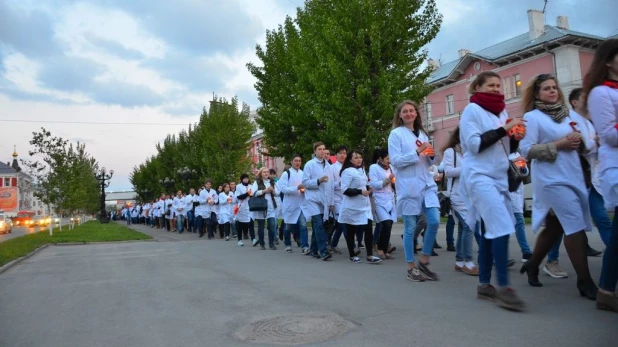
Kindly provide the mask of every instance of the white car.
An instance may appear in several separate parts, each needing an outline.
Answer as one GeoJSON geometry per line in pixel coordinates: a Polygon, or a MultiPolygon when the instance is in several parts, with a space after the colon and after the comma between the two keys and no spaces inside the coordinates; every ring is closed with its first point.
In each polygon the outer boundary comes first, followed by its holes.
{"type": "Polygon", "coordinates": [[[12,231],[12,223],[11,219],[8,218],[3,215],[0,215],[0,233],[11,233],[12,231]]]}
{"type": "Polygon", "coordinates": [[[55,224],[60,224],[60,220],[59,216],[55,215],[52,215],[51,218],[52,223],[55,224]]]}

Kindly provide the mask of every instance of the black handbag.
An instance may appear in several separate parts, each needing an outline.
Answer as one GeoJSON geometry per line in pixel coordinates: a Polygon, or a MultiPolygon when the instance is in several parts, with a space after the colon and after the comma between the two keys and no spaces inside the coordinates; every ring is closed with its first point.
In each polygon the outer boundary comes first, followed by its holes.
{"type": "Polygon", "coordinates": [[[255,196],[250,198],[248,202],[249,210],[249,211],[253,212],[262,211],[267,211],[268,207],[268,203],[263,195],[256,197],[255,196]]]}
{"type": "Polygon", "coordinates": [[[509,192],[516,192],[523,181],[525,177],[518,166],[509,159],[509,155],[501,139],[499,143],[501,143],[508,161],[509,161],[509,167],[507,171],[508,181],[508,186],[509,192]]]}

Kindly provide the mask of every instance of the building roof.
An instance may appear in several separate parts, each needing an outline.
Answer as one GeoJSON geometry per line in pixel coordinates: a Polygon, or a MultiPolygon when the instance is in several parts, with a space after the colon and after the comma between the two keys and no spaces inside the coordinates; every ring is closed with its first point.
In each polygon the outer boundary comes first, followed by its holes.
{"type": "Polygon", "coordinates": [[[536,48],[543,48],[546,44],[567,38],[572,38],[574,43],[584,44],[591,40],[597,43],[605,39],[599,36],[583,33],[576,31],[563,29],[553,26],[545,25],[544,33],[539,37],[531,41],[528,32],[475,52],[467,54],[463,57],[451,62],[442,65],[431,74],[428,81],[429,84],[433,84],[447,78],[457,71],[461,71],[473,60],[478,59],[498,64],[499,65],[504,65],[514,60],[519,60],[529,57],[519,55],[513,57],[515,54],[536,48]]]}
{"type": "Polygon", "coordinates": [[[120,191],[118,192],[106,192],[105,200],[109,201],[110,200],[134,200],[138,197],[135,191],[120,191]]]}
{"type": "Polygon", "coordinates": [[[0,174],[14,174],[18,172],[9,165],[7,165],[7,163],[0,162],[0,174]]]}

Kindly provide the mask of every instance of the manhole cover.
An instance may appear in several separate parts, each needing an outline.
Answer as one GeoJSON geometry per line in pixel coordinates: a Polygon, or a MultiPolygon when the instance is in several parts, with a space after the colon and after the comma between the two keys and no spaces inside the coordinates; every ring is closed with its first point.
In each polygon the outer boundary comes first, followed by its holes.
{"type": "Polygon", "coordinates": [[[346,320],[335,314],[312,314],[310,313],[277,317],[258,321],[243,327],[235,335],[242,340],[260,343],[265,343],[285,345],[296,345],[326,341],[342,334],[355,327],[353,323],[346,320]]]}

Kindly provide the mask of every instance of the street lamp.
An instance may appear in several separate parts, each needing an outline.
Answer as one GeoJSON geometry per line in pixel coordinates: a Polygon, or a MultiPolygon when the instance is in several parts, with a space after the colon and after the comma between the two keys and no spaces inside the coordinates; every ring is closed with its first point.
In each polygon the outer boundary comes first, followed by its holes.
{"type": "Polygon", "coordinates": [[[169,193],[170,189],[171,186],[172,188],[175,184],[175,182],[173,179],[169,179],[167,176],[165,179],[162,179],[158,182],[163,185],[164,185],[166,189],[166,193],[169,193]]]}
{"type": "Polygon", "coordinates": [[[188,191],[190,187],[189,186],[189,180],[197,174],[196,170],[192,169],[190,169],[186,166],[180,169],[176,172],[185,180],[186,184],[186,190],[188,191]]]}
{"type": "Polygon", "coordinates": [[[99,219],[101,223],[109,223],[107,216],[105,205],[105,188],[109,187],[110,182],[105,182],[111,180],[114,173],[113,169],[107,172],[105,167],[102,167],[99,171],[95,173],[95,178],[101,182],[101,188],[100,215],[99,219]]]}

